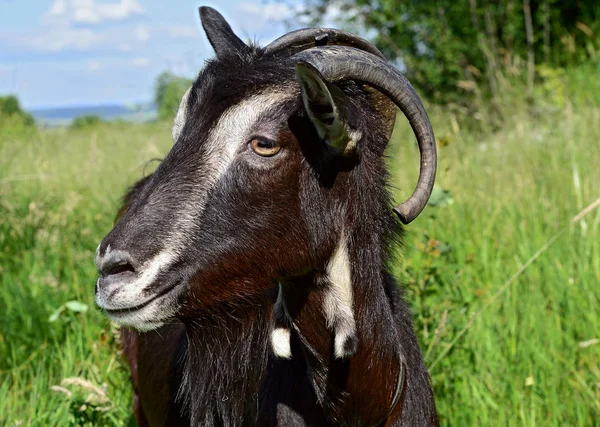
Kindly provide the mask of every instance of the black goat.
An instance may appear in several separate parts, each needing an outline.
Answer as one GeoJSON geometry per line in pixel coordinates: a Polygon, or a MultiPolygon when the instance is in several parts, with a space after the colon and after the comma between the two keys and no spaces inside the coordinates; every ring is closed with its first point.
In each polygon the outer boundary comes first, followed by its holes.
{"type": "Polygon", "coordinates": [[[96,286],[96,301],[115,322],[141,331],[122,330],[134,383],[136,416],[141,425],[417,426],[438,424],[433,395],[411,321],[411,314],[387,268],[390,253],[399,231],[386,188],[387,175],[383,156],[394,123],[395,103],[409,119],[421,149],[421,173],[414,195],[395,210],[404,223],[411,221],[422,210],[430,194],[435,173],[435,140],[425,111],[409,83],[368,42],[338,30],[304,30],[288,34],[265,48],[245,45],[216,11],[201,7],[202,24],[218,57],[208,63],[184,98],[174,126],[175,145],[152,175],[137,183],[126,198],[120,219],[98,247],[95,260],[101,275],[96,286]]]}

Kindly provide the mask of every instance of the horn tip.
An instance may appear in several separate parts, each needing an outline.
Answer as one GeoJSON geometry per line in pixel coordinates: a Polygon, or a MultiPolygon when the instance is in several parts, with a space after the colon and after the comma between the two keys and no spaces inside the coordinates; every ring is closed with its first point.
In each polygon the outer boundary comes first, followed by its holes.
{"type": "Polygon", "coordinates": [[[411,222],[415,219],[413,215],[412,215],[404,204],[403,204],[396,206],[393,210],[399,218],[401,222],[405,225],[409,224],[411,222]]]}
{"type": "Polygon", "coordinates": [[[307,61],[301,60],[296,63],[296,75],[302,75],[308,73],[315,73],[315,72],[319,75],[321,75],[320,71],[312,64],[307,61]]]}

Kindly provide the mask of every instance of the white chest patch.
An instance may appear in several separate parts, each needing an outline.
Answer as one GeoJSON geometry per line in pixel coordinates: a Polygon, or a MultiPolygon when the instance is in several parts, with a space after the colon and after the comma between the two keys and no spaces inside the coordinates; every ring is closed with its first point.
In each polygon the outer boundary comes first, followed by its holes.
{"type": "MultiPolygon", "coordinates": [[[[340,240],[327,266],[327,286],[323,303],[323,308],[327,326],[334,334],[334,356],[339,359],[353,356],[356,350],[357,341],[356,330],[356,324],[353,309],[353,291],[351,277],[351,267],[348,253],[347,240],[344,235],[340,240]]],[[[274,353],[277,357],[291,359],[290,330],[294,319],[290,319],[285,307],[282,290],[280,284],[278,297],[274,307],[274,317],[275,325],[271,335],[271,344],[274,353]]]]}
{"type": "Polygon", "coordinates": [[[282,285],[278,284],[278,294],[277,299],[274,305],[274,327],[271,333],[271,344],[273,352],[278,358],[290,359],[292,356],[290,339],[291,333],[291,320],[287,312],[283,295],[282,285]]]}
{"type": "Polygon", "coordinates": [[[271,340],[273,350],[274,354],[280,358],[289,359],[292,357],[290,339],[290,328],[286,327],[277,327],[272,331],[271,340]]]}
{"type": "Polygon", "coordinates": [[[336,358],[345,358],[354,355],[356,344],[356,327],[353,309],[353,292],[351,278],[351,267],[348,255],[347,240],[345,236],[343,236],[337,246],[333,255],[328,264],[327,269],[328,280],[330,284],[326,291],[324,302],[324,312],[328,323],[328,327],[334,331],[334,354],[336,358]]]}

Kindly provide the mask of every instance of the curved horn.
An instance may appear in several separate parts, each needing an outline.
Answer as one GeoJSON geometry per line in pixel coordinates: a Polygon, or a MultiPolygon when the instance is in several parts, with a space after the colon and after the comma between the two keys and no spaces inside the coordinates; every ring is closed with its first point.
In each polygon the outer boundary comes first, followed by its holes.
{"type": "MultiPolygon", "coordinates": [[[[309,28],[293,31],[280,37],[269,44],[264,49],[264,54],[269,55],[283,57],[288,57],[313,47],[338,45],[352,47],[371,53],[381,58],[385,59],[384,55],[372,44],[368,41],[355,35],[341,30],[326,28],[309,28]]],[[[395,124],[396,110],[386,97],[373,90],[373,105],[377,112],[383,117],[386,124],[385,134],[388,139],[391,138],[395,124]]]]}
{"type": "Polygon", "coordinates": [[[393,209],[404,224],[408,224],[418,216],[424,208],[431,194],[435,178],[437,156],[435,138],[426,112],[418,96],[407,79],[395,68],[384,60],[375,55],[350,47],[328,46],[326,47],[317,47],[297,53],[291,58],[295,61],[307,63],[315,67],[328,81],[333,82],[343,80],[356,80],[372,86],[384,94],[397,105],[407,118],[417,139],[420,152],[420,173],[416,187],[412,195],[404,202],[393,209]]]}
{"type": "Polygon", "coordinates": [[[353,47],[373,54],[382,58],[384,58],[383,54],[373,45],[366,40],[347,32],[335,29],[323,28],[310,28],[293,31],[278,38],[269,44],[264,49],[265,55],[287,56],[291,56],[303,50],[318,46],[337,45],[353,47]]]}

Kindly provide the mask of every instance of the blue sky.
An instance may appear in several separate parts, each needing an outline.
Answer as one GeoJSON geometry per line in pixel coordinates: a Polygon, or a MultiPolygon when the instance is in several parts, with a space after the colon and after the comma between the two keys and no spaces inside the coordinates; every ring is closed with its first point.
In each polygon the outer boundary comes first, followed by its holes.
{"type": "Polygon", "coordinates": [[[213,6],[224,15],[238,35],[244,40],[253,39],[265,44],[288,30],[284,21],[293,14],[293,5],[263,0],[220,1],[164,0],[0,0],[0,94],[16,93],[25,108],[120,103],[128,104],[149,101],[152,97],[155,77],[162,71],[169,70],[178,74],[193,77],[202,66],[204,59],[212,56],[212,50],[201,29],[197,8],[202,5],[213,6]]]}

